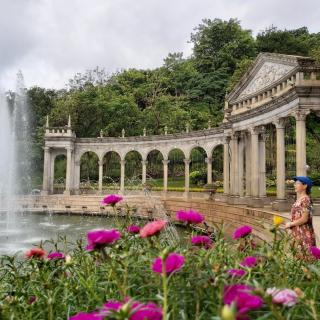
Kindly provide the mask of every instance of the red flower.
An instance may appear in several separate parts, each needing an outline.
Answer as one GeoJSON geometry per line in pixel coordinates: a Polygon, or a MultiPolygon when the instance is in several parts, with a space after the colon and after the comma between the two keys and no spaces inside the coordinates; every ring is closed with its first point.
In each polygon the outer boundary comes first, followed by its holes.
{"type": "Polygon", "coordinates": [[[156,234],[162,230],[165,226],[167,222],[168,221],[161,220],[157,220],[146,224],[140,231],[140,236],[143,238],[151,236],[156,234]]]}
{"type": "Polygon", "coordinates": [[[136,225],[131,225],[127,227],[127,231],[130,233],[134,233],[135,234],[140,232],[140,227],[136,225]]]}
{"type": "Polygon", "coordinates": [[[43,257],[47,254],[46,253],[43,249],[39,248],[34,248],[30,249],[30,250],[26,252],[26,257],[29,258],[45,258],[43,257]]]}

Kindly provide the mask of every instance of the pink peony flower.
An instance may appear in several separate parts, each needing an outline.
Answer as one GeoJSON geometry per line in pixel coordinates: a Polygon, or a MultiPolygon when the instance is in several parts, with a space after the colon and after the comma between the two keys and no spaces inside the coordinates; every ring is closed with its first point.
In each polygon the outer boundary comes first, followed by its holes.
{"type": "Polygon", "coordinates": [[[87,233],[88,245],[86,246],[86,250],[90,250],[99,249],[104,247],[109,244],[111,244],[117,241],[121,236],[120,232],[119,231],[114,229],[108,230],[100,229],[102,230],[92,230],[87,233]]]}
{"type": "Polygon", "coordinates": [[[233,239],[237,239],[242,238],[252,233],[252,228],[249,226],[245,225],[240,227],[235,230],[233,235],[233,239]]]}
{"type": "Polygon", "coordinates": [[[177,220],[189,223],[198,224],[203,222],[204,220],[204,216],[199,213],[191,209],[188,211],[181,210],[176,213],[176,218],[177,220]]]}
{"type": "Polygon", "coordinates": [[[52,252],[48,254],[47,258],[50,260],[61,259],[65,259],[65,255],[63,253],[56,251],[58,252],[52,252]]]}
{"type": "Polygon", "coordinates": [[[168,221],[161,220],[157,220],[146,224],[140,231],[140,236],[143,238],[151,236],[156,234],[162,230],[165,226],[167,222],[168,221]]]}
{"type": "Polygon", "coordinates": [[[69,320],[103,320],[104,318],[105,317],[98,312],[96,312],[88,313],[81,312],[75,315],[70,317],[69,320]]]}
{"type": "Polygon", "coordinates": [[[261,297],[253,295],[252,292],[253,288],[249,286],[241,284],[231,285],[225,286],[224,291],[224,295],[223,300],[224,304],[230,305],[234,302],[236,306],[237,310],[237,319],[247,315],[246,314],[247,312],[254,309],[258,309],[263,306],[263,301],[261,297]]]}
{"type": "Polygon", "coordinates": [[[230,269],[226,272],[229,272],[227,273],[233,277],[238,278],[236,277],[241,277],[245,275],[246,275],[246,271],[241,269],[230,269]]]}
{"type": "Polygon", "coordinates": [[[44,257],[46,254],[45,250],[44,250],[40,248],[33,248],[29,250],[25,254],[27,258],[44,258],[44,257]]]}
{"type": "MultiPolygon", "coordinates": [[[[181,255],[174,253],[170,253],[166,259],[165,260],[165,270],[167,274],[170,274],[176,271],[179,271],[183,266],[185,262],[185,258],[181,255]]],[[[152,268],[153,272],[158,273],[162,273],[162,267],[163,269],[162,260],[159,256],[153,261],[152,266],[152,268]]]]}
{"type": "Polygon", "coordinates": [[[208,236],[193,236],[191,240],[191,242],[193,245],[200,246],[204,246],[206,248],[210,248],[212,244],[212,241],[210,237],[208,236]]]}
{"type": "Polygon", "coordinates": [[[318,248],[314,246],[313,245],[310,249],[310,253],[317,259],[320,259],[320,248],[318,248]]]}
{"type": "Polygon", "coordinates": [[[258,259],[255,257],[253,256],[249,256],[245,258],[241,261],[243,262],[240,262],[240,266],[245,267],[251,268],[257,265],[258,259]]]}
{"type": "Polygon", "coordinates": [[[115,194],[110,194],[112,195],[105,196],[101,202],[101,204],[107,205],[111,205],[113,207],[124,198],[120,196],[115,194]]]}
{"type": "Polygon", "coordinates": [[[290,307],[294,305],[298,302],[298,296],[296,292],[290,289],[278,289],[274,287],[275,288],[269,288],[266,290],[267,294],[271,295],[272,297],[272,302],[276,304],[281,304],[290,307]]]}
{"type": "Polygon", "coordinates": [[[140,232],[140,227],[136,225],[131,225],[127,227],[127,231],[130,233],[135,233],[135,234],[140,232]]]}

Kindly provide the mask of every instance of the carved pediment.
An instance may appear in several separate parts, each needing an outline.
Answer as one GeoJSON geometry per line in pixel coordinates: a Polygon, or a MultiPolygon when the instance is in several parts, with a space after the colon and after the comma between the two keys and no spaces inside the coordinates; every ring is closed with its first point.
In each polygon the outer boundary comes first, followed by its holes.
{"type": "Polygon", "coordinates": [[[299,59],[307,60],[311,58],[306,58],[295,56],[271,53],[260,53],[251,67],[241,79],[234,89],[230,92],[226,99],[229,101],[233,101],[244,98],[262,90],[270,86],[291,73],[295,68],[299,66],[299,59]]]}
{"type": "Polygon", "coordinates": [[[294,66],[271,62],[265,62],[253,78],[238,96],[240,98],[254,93],[274,83],[294,69],[294,66]]]}

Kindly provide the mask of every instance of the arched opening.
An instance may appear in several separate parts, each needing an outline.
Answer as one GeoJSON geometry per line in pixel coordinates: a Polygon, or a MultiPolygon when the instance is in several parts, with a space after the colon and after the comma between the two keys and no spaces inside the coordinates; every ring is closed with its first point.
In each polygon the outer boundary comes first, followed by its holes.
{"type": "Polygon", "coordinates": [[[53,168],[54,172],[52,174],[53,181],[52,182],[53,190],[50,191],[54,194],[61,194],[64,192],[66,185],[66,155],[64,154],[58,154],[54,159],[54,163],[53,168]]]}
{"type": "Polygon", "coordinates": [[[126,164],[125,165],[125,183],[126,189],[136,189],[141,188],[142,184],[142,157],[140,153],[136,151],[132,150],[132,151],[128,152],[125,157],[126,164]]]}
{"type": "Polygon", "coordinates": [[[80,189],[82,193],[87,193],[94,192],[95,189],[98,189],[99,171],[99,157],[94,152],[88,151],[83,154],[80,159],[80,189]]]}
{"type": "Polygon", "coordinates": [[[120,156],[117,152],[113,151],[109,151],[104,155],[103,160],[103,189],[112,191],[115,190],[119,190],[120,188],[120,177],[121,173],[120,172],[121,168],[120,161],[121,160],[120,156]]]}
{"type": "Polygon", "coordinates": [[[169,164],[168,165],[168,190],[170,190],[183,191],[184,189],[185,166],[184,162],[185,156],[182,150],[175,148],[170,151],[168,155],[169,164]]]}
{"type": "Polygon", "coordinates": [[[193,188],[197,188],[201,187],[205,184],[207,183],[207,166],[206,161],[207,155],[205,150],[201,147],[196,147],[191,150],[190,155],[190,187],[193,188]]]}
{"type": "Polygon", "coordinates": [[[147,154],[147,169],[146,174],[147,172],[146,179],[147,183],[154,187],[155,187],[162,190],[163,186],[163,157],[162,153],[158,150],[153,150],[147,154]]]}
{"type": "Polygon", "coordinates": [[[212,159],[212,180],[217,189],[217,192],[223,192],[223,158],[224,146],[222,145],[218,145],[213,149],[211,157],[212,159]]]}

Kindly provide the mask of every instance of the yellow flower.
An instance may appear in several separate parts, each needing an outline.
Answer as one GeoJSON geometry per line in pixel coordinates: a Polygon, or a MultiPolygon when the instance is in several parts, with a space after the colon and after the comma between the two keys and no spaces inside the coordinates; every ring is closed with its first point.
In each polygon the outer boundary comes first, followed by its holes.
{"type": "Polygon", "coordinates": [[[278,227],[284,220],[282,217],[278,216],[274,215],[276,216],[273,216],[273,223],[275,227],[278,227]]]}
{"type": "Polygon", "coordinates": [[[230,305],[232,306],[226,305],[224,305],[222,309],[221,315],[221,319],[224,320],[235,320],[236,318],[236,312],[234,304],[230,305]]]}

